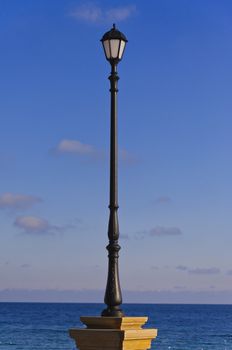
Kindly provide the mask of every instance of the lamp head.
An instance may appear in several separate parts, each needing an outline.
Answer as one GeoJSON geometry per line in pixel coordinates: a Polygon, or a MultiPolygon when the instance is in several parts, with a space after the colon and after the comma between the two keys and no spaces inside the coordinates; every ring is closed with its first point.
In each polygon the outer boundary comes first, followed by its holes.
{"type": "Polygon", "coordinates": [[[126,44],[128,41],[124,34],[117,29],[116,28],[115,24],[114,23],[112,29],[104,34],[101,40],[104,50],[106,58],[111,64],[117,64],[122,58],[126,44]]]}

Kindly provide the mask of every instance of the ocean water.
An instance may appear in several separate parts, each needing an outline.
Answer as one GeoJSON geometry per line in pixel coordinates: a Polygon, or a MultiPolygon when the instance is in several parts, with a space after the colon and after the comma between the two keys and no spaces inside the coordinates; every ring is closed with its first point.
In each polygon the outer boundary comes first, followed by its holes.
{"type": "MultiPolygon", "coordinates": [[[[158,336],[152,345],[152,349],[163,350],[232,350],[232,305],[177,305],[163,304],[159,305],[149,304],[124,304],[124,310],[128,316],[149,316],[148,327],[158,328],[158,336]]],[[[75,350],[75,344],[68,334],[68,329],[81,326],[79,319],[81,315],[99,315],[103,308],[102,304],[55,303],[54,303],[0,303],[0,350],[75,350]]]]}

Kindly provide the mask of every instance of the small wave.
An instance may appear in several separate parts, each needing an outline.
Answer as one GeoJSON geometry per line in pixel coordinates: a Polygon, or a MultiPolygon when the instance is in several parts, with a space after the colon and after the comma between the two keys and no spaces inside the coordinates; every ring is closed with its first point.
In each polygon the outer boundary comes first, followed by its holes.
{"type": "Polygon", "coordinates": [[[13,346],[18,345],[16,343],[12,342],[1,342],[0,340],[0,347],[3,346],[13,346]]]}

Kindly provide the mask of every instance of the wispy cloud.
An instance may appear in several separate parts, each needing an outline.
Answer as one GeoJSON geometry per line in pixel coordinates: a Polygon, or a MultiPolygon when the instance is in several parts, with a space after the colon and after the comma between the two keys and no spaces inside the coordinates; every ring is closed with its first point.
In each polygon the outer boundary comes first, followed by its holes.
{"type": "Polygon", "coordinates": [[[211,268],[198,268],[190,269],[187,271],[191,274],[208,275],[220,274],[220,272],[221,272],[219,268],[213,267],[209,267],[211,268]]]}
{"type": "Polygon", "coordinates": [[[172,288],[175,290],[185,290],[186,288],[186,287],[181,285],[177,285],[172,288]]]}
{"type": "Polygon", "coordinates": [[[97,150],[91,145],[83,143],[78,140],[77,140],[64,139],[60,141],[56,148],[56,152],[60,154],[73,154],[87,156],[94,156],[97,154],[97,150]]]}
{"type": "Polygon", "coordinates": [[[42,199],[36,196],[30,195],[19,194],[11,193],[5,193],[1,195],[0,196],[0,209],[22,210],[24,210],[29,208],[33,206],[33,205],[42,201],[42,199]]]}
{"type": "Polygon", "coordinates": [[[177,236],[182,235],[182,232],[180,228],[176,227],[171,227],[157,226],[153,228],[152,228],[149,230],[139,231],[134,235],[135,239],[143,239],[147,237],[152,237],[171,236],[177,236]]]}
{"type": "Polygon", "coordinates": [[[170,227],[156,226],[149,231],[149,235],[153,237],[160,236],[177,236],[182,234],[182,232],[180,228],[176,227],[170,227]]]}
{"type": "Polygon", "coordinates": [[[209,275],[220,274],[221,272],[221,270],[220,269],[215,267],[203,268],[198,268],[200,267],[194,268],[190,268],[186,266],[182,265],[178,265],[180,266],[176,266],[176,269],[180,271],[185,271],[189,273],[189,274],[204,275],[209,275]]]}
{"type": "MultiPolygon", "coordinates": [[[[52,153],[56,155],[68,155],[68,154],[72,155],[79,156],[86,159],[103,160],[108,159],[108,155],[104,150],[98,149],[94,146],[80,141],[78,140],[64,139],[58,143],[58,145],[54,148],[52,153]]],[[[119,153],[119,161],[127,165],[131,165],[135,163],[138,159],[133,155],[124,149],[120,149],[118,153],[119,153]]]]}
{"type": "Polygon", "coordinates": [[[75,18],[75,19],[87,22],[96,24],[101,23],[108,23],[125,21],[130,17],[135,14],[136,10],[136,5],[131,5],[109,8],[104,8],[99,6],[92,2],[84,3],[78,6],[69,13],[70,16],[75,18]]]}
{"type": "Polygon", "coordinates": [[[30,268],[32,266],[29,264],[25,263],[20,266],[20,267],[24,269],[26,268],[30,268]]]}
{"type": "Polygon", "coordinates": [[[175,268],[178,270],[183,271],[187,271],[188,269],[188,267],[183,265],[179,265],[175,268]]]}
{"type": "Polygon", "coordinates": [[[118,22],[123,21],[135,14],[136,10],[136,6],[134,5],[128,5],[130,6],[126,6],[114,8],[109,9],[105,11],[105,20],[109,22],[115,21],[118,22]]]}
{"type": "Polygon", "coordinates": [[[155,199],[155,204],[166,204],[171,203],[172,199],[168,196],[161,196],[155,199]]]}
{"type": "Polygon", "coordinates": [[[67,229],[71,228],[71,225],[61,226],[54,225],[50,224],[48,220],[34,216],[20,216],[16,218],[14,222],[14,226],[15,226],[22,230],[23,233],[32,234],[47,234],[62,233],[66,231],[67,229]]]}

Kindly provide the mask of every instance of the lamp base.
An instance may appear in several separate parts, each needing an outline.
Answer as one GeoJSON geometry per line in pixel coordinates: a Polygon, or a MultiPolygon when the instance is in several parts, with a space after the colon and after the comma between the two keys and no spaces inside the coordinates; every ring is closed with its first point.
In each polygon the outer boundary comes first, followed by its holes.
{"type": "Polygon", "coordinates": [[[123,312],[120,308],[116,308],[112,309],[108,307],[109,308],[104,309],[102,312],[101,316],[106,317],[124,317],[124,313],[123,312]]]}
{"type": "Polygon", "coordinates": [[[81,317],[80,319],[87,328],[75,329],[70,329],[69,332],[70,336],[75,340],[77,348],[81,350],[145,350],[150,349],[152,339],[156,338],[157,334],[157,329],[143,329],[142,326],[147,322],[148,318],[146,317],[81,317]]]}

